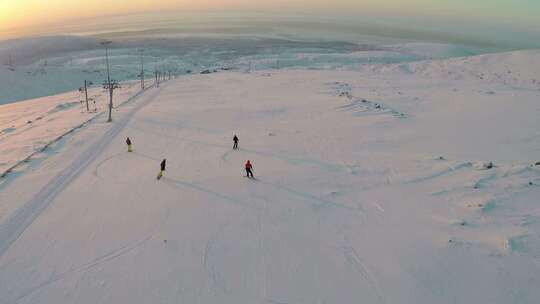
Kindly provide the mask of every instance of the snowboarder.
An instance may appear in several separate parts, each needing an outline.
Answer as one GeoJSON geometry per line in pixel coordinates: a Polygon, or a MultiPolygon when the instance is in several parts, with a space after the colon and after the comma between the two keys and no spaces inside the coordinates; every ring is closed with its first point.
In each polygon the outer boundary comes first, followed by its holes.
{"type": "Polygon", "coordinates": [[[166,170],[166,159],[163,159],[163,160],[160,165],[160,171],[157,177],[157,180],[160,180],[163,176],[163,175],[166,170]]]}
{"type": "Polygon", "coordinates": [[[128,137],[126,141],[126,143],[128,147],[128,152],[133,152],[132,142],[131,141],[129,137],[128,137]]]}
{"type": "Polygon", "coordinates": [[[253,173],[252,171],[253,167],[250,161],[251,160],[248,160],[245,165],[246,175],[247,173],[246,177],[250,178],[254,178],[253,173]]]}
{"type": "Polygon", "coordinates": [[[237,136],[238,135],[234,135],[233,140],[234,144],[233,146],[233,150],[239,149],[238,148],[238,144],[239,140],[237,136]]]}

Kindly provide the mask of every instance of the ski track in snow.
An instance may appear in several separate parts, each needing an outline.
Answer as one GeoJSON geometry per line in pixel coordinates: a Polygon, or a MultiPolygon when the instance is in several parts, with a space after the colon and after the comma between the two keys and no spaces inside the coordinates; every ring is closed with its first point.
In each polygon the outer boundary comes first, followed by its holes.
{"type": "MultiPolygon", "coordinates": [[[[99,173],[100,170],[102,166],[103,166],[109,162],[121,156],[125,155],[125,152],[121,152],[112,155],[99,162],[96,166],[93,172],[93,175],[98,178],[102,179],[101,175],[99,173]]],[[[154,161],[159,162],[160,160],[135,151],[128,154],[133,155],[134,155],[145,159],[154,161]]]]}
{"type": "MultiPolygon", "coordinates": [[[[299,165],[306,164],[318,166],[326,171],[344,171],[354,175],[357,173],[349,170],[350,166],[339,164],[333,164],[317,160],[309,159],[301,159],[288,157],[267,152],[240,148],[238,151],[284,160],[294,165],[299,165]]],[[[270,186],[276,189],[281,190],[310,202],[314,201],[319,203],[309,203],[316,209],[322,209],[328,206],[331,206],[361,213],[364,211],[360,206],[351,206],[323,199],[311,194],[298,191],[285,186],[263,181],[257,179],[257,181],[270,186]]],[[[197,185],[169,178],[165,178],[169,184],[173,184],[190,188],[222,199],[236,204],[240,203],[252,207],[249,203],[239,201],[239,200],[197,185]]],[[[176,140],[209,146],[216,148],[227,148],[227,146],[198,140],[195,140],[173,136],[160,132],[153,131],[131,126],[129,127],[133,129],[142,132],[150,133],[176,140]]],[[[223,162],[228,162],[228,157],[233,150],[228,150],[220,156],[223,162]]]]}
{"type": "Polygon", "coordinates": [[[261,262],[262,273],[258,275],[255,272],[255,277],[260,277],[262,281],[261,294],[261,299],[267,299],[267,272],[268,266],[266,260],[265,254],[264,231],[264,218],[267,218],[266,210],[269,202],[265,197],[257,196],[253,194],[254,190],[253,187],[248,187],[249,197],[253,200],[259,198],[263,201],[262,208],[259,208],[256,217],[257,221],[256,222],[257,239],[258,255],[261,259],[260,264],[261,262]]]}
{"type": "Polygon", "coordinates": [[[383,213],[385,212],[385,209],[378,203],[374,201],[370,203],[380,212],[383,213]]]}
{"type": "Polygon", "coordinates": [[[222,200],[238,206],[243,206],[252,209],[256,209],[257,207],[251,204],[240,199],[229,196],[228,195],[211,190],[197,184],[178,180],[170,177],[163,177],[161,181],[165,182],[164,183],[173,187],[181,187],[186,188],[202,193],[213,196],[222,200]]]}
{"type": "Polygon", "coordinates": [[[324,209],[325,207],[330,206],[356,212],[362,214],[364,210],[360,206],[354,207],[347,205],[323,199],[312,194],[307,193],[295,190],[291,188],[278,184],[267,182],[262,181],[258,180],[263,184],[269,185],[276,189],[284,191],[294,196],[299,197],[309,202],[312,207],[316,210],[324,209]],[[312,200],[318,203],[311,203],[312,200]]]}
{"type": "MultiPolygon", "coordinates": [[[[299,158],[276,154],[270,152],[239,148],[238,151],[239,151],[256,155],[268,157],[285,161],[293,165],[303,165],[305,164],[317,166],[328,172],[348,172],[349,170],[347,166],[337,163],[331,163],[319,160],[307,158],[299,158]]],[[[230,147],[222,144],[218,144],[204,141],[180,137],[176,136],[172,136],[164,132],[152,131],[148,129],[144,129],[139,127],[130,126],[129,128],[140,132],[154,134],[164,138],[167,138],[179,141],[189,142],[190,143],[208,146],[217,148],[230,149],[230,147]]],[[[226,163],[229,153],[225,152],[221,157],[226,163]]]]}
{"type": "MultiPolygon", "coordinates": [[[[23,234],[39,216],[41,224],[48,216],[47,209],[53,202],[82,173],[100,183],[106,181],[105,172],[113,163],[130,161],[157,162],[161,160],[138,152],[129,153],[107,148],[111,155],[102,152],[122,131],[130,129],[163,138],[196,156],[213,157],[223,167],[233,166],[233,156],[248,154],[277,164],[313,174],[329,175],[322,178],[301,175],[290,180],[270,173],[257,180],[248,179],[232,180],[231,184],[220,184],[219,175],[208,177],[196,170],[195,175],[165,176],[155,189],[177,194],[188,194],[199,203],[190,211],[172,201],[155,222],[163,235],[168,235],[177,250],[181,245],[185,251],[169,250],[166,254],[178,254],[171,265],[163,264],[165,272],[158,270],[125,285],[157,297],[156,302],[174,299],[186,302],[212,302],[291,303],[340,303],[341,296],[351,300],[342,302],[358,302],[357,293],[363,293],[362,300],[383,304],[395,299],[407,299],[415,303],[464,302],[464,297],[475,296],[474,302],[511,302],[500,290],[526,295],[536,295],[532,285],[536,284],[538,256],[537,227],[540,210],[533,205],[531,211],[521,206],[531,201],[528,191],[538,191],[540,170],[533,166],[500,164],[492,170],[481,171],[464,157],[451,161],[397,155],[388,163],[379,163],[385,154],[358,162],[356,156],[361,154],[332,151],[315,156],[299,151],[280,152],[265,148],[231,150],[231,145],[220,140],[197,140],[197,135],[184,135],[176,129],[193,131],[216,130],[197,128],[188,122],[171,123],[166,121],[192,114],[181,104],[162,105],[171,107],[158,113],[165,116],[166,123],[157,118],[129,119],[159,95],[153,90],[129,110],[94,143],[45,186],[0,226],[0,258],[15,257],[28,239],[23,234]],[[395,232],[407,233],[415,229],[421,233],[409,233],[409,240],[394,242],[395,232]],[[193,279],[180,272],[193,265],[193,279]],[[175,214],[194,216],[193,222],[182,223],[184,218],[175,214]],[[187,227],[186,234],[173,235],[178,227],[187,227]],[[172,284],[177,290],[173,299],[169,292],[172,284]],[[201,229],[200,233],[190,235],[190,229],[201,229]],[[209,215],[215,215],[216,221],[207,221],[209,215]],[[475,275],[485,269],[485,277],[475,275]],[[338,286],[342,279],[347,281],[345,286],[338,286]],[[399,200],[408,193],[413,197],[399,200]],[[479,294],[468,294],[473,288],[479,294]],[[192,295],[197,301],[186,301],[192,295]]],[[[138,273],[137,263],[155,261],[162,254],[151,245],[153,237],[162,234],[133,235],[133,231],[127,230],[132,236],[120,247],[104,247],[96,256],[86,257],[66,266],[56,255],[33,268],[31,258],[21,257],[21,266],[7,263],[6,270],[41,279],[18,286],[15,295],[6,287],[11,303],[47,301],[47,297],[61,295],[62,287],[67,289],[64,299],[91,290],[84,280],[96,274],[103,278],[113,272],[112,282],[123,285],[120,266],[126,266],[138,273]]],[[[351,95],[352,85],[337,82],[348,104],[332,109],[352,121],[363,121],[348,116],[380,115],[406,116],[383,104],[361,100],[351,95]]],[[[309,138],[304,147],[323,148],[319,138],[309,138]]],[[[107,283],[100,301],[117,296],[107,283]]],[[[403,124],[423,117],[412,111],[403,124]]],[[[125,302],[149,300],[130,295],[125,302]]],[[[190,98],[178,93],[174,101],[190,98]]],[[[201,109],[195,106],[194,122],[201,109]]],[[[354,129],[343,138],[357,134],[354,129]]],[[[396,139],[396,146],[405,142],[401,139],[396,139]]],[[[145,204],[145,208],[162,208],[145,204]]],[[[367,137],[359,143],[372,141],[367,137]]],[[[29,229],[26,233],[41,233],[29,229]]]]}
{"type": "Polygon", "coordinates": [[[26,291],[22,294],[16,298],[15,303],[18,303],[43,288],[61,280],[71,275],[78,273],[83,273],[103,264],[116,259],[129,253],[138,248],[144,244],[153,237],[148,235],[147,237],[127,245],[117,248],[82,265],[75,267],[60,274],[54,275],[49,279],[43,282],[37,286],[26,291]]]}
{"type": "Polygon", "coordinates": [[[222,154],[221,158],[224,163],[228,163],[228,156],[235,150],[227,150],[226,152],[222,154]]]}
{"type": "Polygon", "coordinates": [[[20,208],[0,226],[0,257],[4,255],[8,249],[12,246],[37,217],[44,212],[54,199],[76,179],[104,150],[125,127],[131,119],[137,112],[155,99],[161,90],[156,90],[147,95],[142,98],[146,98],[113,124],[109,130],[96,142],[88,148],[67,167],[57,175],[47,184],[31,199],[20,208]]]}
{"type": "Polygon", "coordinates": [[[379,303],[384,303],[386,302],[380,289],[379,285],[377,281],[371,272],[366,265],[359,256],[355,248],[348,246],[343,247],[343,254],[348,264],[356,271],[357,271],[368,284],[376,295],[379,303]]]}
{"type": "Polygon", "coordinates": [[[93,174],[96,177],[101,179],[101,177],[99,174],[100,168],[108,162],[124,154],[122,151],[121,153],[117,153],[110,156],[99,162],[94,169],[93,174]]]}
{"type": "Polygon", "coordinates": [[[212,261],[214,257],[215,251],[215,245],[219,236],[225,229],[227,225],[224,225],[221,229],[208,240],[204,249],[203,258],[203,266],[207,274],[210,279],[211,284],[210,288],[213,290],[218,290],[227,293],[227,289],[224,278],[223,279],[223,274],[216,269],[216,265],[212,261]]]}
{"type": "MultiPolygon", "coordinates": [[[[314,210],[321,210],[329,206],[337,208],[355,212],[361,215],[365,211],[359,206],[351,206],[323,199],[312,194],[299,191],[281,185],[263,181],[261,180],[255,180],[258,182],[289,194],[300,198],[308,202],[310,206],[312,206],[314,210]]],[[[252,204],[216,191],[204,187],[200,185],[179,180],[169,177],[163,177],[164,184],[165,183],[175,187],[183,187],[216,197],[233,204],[247,207],[258,211],[259,207],[252,204]]]]}

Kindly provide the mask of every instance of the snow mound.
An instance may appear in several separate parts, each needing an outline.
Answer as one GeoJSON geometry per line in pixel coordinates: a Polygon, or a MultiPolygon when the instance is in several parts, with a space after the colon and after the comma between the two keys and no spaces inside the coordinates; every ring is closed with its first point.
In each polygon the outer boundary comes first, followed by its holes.
{"type": "MultiPolygon", "coordinates": [[[[404,64],[411,73],[419,74],[426,77],[446,78],[455,80],[474,79],[486,82],[491,82],[502,86],[502,88],[509,87],[528,89],[535,90],[540,90],[540,70],[531,67],[531,63],[540,61],[540,50],[529,50],[527,51],[518,51],[506,53],[483,55],[468,57],[456,58],[440,61],[428,61],[416,63],[404,64]]],[[[487,95],[492,95],[496,94],[497,90],[487,90],[487,95]]]]}

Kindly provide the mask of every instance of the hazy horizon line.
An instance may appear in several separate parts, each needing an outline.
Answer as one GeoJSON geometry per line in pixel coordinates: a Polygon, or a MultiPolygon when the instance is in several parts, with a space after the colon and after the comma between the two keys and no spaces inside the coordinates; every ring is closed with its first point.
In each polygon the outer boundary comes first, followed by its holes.
{"type": "Polygon", "coordinates": [[[133,32],[159,29],[206,28],[226,28],[255,26],[262,24],[267,25],[280,22],[328,25],[335,28],[340,27],[346,27],[350,31],[357,30],[361,35],[363,28],[373,32],[373,28],[388,29],[397,33],[407,33],[408,38],[413,35],[430,37],[435,41],[441,42],[450,37],[454,40],[471,41],[477,40],[478,44],[495,43],[511,45],[519,41],[518,47],[529,47],[540,48],[540,43],[533,42],[540,39],[540,31],[510,27],[503,23],[496,26],[482,21],[477,21],[473,24],[466,22],[454,22],[455,18],[446,17],[442,19],[429,15],[399,15],[386,13],[377,15],[371,13],[361,14],[335,14],[329,13],[321,16],[320,13],[308,12],[292,12],[245,10],[230,11],[221,9],[202,9],[198,10],[168,11],[159,10],[143,12],[133,12],[122,14],[107,14],[96,16],[79,18],[49,23],[43,26],[41,30],[29,30],[34,27],[4,29],[0,34],[0,42],[29,38],[53,36],[88,36],[126,31],[130,27],[139,27],[133,32]],[[96,20],[102,21],[107,17],[107,21],[96,24],[96,20]],[[155,20],[151,19],[160,16],[164,19],[155,20]],[[429,23],[429,30],[422,29],[429,23]],[[467,29],[475,29],[476,34],[467,29]],[[438,34],[440,39],[434,39],[438,34]]]}

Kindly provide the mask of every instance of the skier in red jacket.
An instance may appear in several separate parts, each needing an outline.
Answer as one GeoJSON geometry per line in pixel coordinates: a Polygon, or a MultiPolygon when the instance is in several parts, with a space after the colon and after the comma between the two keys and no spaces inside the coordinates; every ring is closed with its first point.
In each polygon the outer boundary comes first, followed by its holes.
{"type": "Polygon", "coordinates": [[[250,178],[254,178],[253,173],[252,171],[253,167],[250,161],[251,160],[248,160],[245,165],[245,168],[247,176],[246,177],[250,178]]]}

